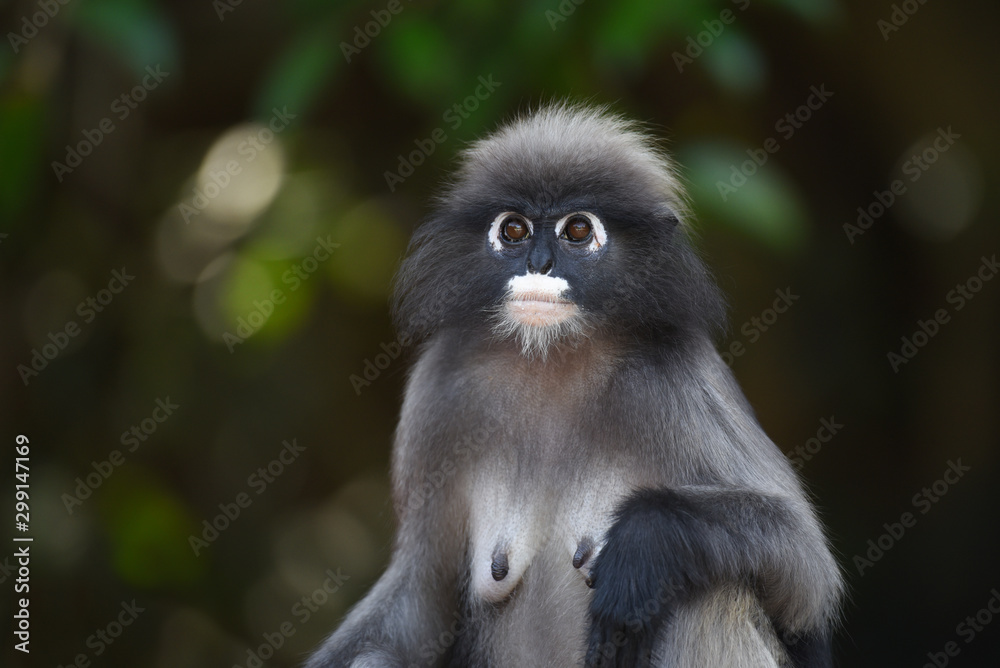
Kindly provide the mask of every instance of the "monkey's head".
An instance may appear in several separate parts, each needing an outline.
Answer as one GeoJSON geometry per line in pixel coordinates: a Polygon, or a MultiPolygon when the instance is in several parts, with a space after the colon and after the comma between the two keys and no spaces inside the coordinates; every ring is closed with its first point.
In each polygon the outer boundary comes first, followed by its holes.
{"type": "Polygon", "coordinates": [[[400,333],[419,341],[447,328],[489,340],[517,342],[524,354],[544,356],[551,345],[599,336],[664,340],[686,333],[710,334],[722,322],[723,306],[716,288],[689,243],[684,223],[683,194],[668,157],[637,126],[601,108],[554,104],[516,120],[479,141],[463,153],[461,165],[430,216],[416,232],[396,280],[394,314],[400,333]]]}

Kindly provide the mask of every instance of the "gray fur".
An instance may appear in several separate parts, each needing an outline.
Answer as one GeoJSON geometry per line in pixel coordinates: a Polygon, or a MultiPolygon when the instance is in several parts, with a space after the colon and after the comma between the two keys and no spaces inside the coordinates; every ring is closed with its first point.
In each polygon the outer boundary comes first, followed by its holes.
{"type": "Polygon", "coordinates": [[[711,538],[715,587],[678,608],[655,642],[653,666],[746,668],[789,665],[774,625],[793,633],[827,632],[834,619],[842,585],[819,522],[788,462],[759,426],[732,375],[711,344],[722,303],[681,228],[683,196],[668,160],[635,126],[599,110],[557,105],[509,125],[471,148],[438,209],[416,237],[400,276],[395,311],[399,327],[422,343],[408,382],[393,454],[393,494],[399,525],[393,557],[386,574],[310,661],[308,667],[361,666],[580,666],[587,650],[588,610],[593,594],[586,581],[621,500],[640,488],[666,489],[720,517],[729,530],[711,538]],[[513,260],[490,249],[486,230],[498,212],[517,210],[543,226],[568,210],[601,208],[608,230],[608,249],[577,275],[570,259],[559,259],[583,315],[584,334],[553,342],[545,357],[525,355],[516,337],[498,335],[490,317],[502,303],[513,260]],[[581,565],[581,545],[594,547],[581,565]],[[632,271],[641,264],[649,276],[632,271]]]}

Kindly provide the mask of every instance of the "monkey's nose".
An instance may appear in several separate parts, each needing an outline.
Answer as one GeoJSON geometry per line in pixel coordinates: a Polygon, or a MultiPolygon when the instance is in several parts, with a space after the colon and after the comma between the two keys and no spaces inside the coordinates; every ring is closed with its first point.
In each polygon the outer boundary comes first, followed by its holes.
{"type": "Polygon", "coordinates": [[[544,274],[548,274],[551,269],[553,265],[551,258],[547,259],[544,264],[540,268],[536,268],[534,264],[529,257],[527,267],[530,273],[544,274]]]}
{"type": "Polygon", "coordinates": [[[554,263],[554,257],[547,243],[536,243],[529,254],[527,260],[527,269],[529,273],[543,274],[544,275],[549,273],[553,267],[554,263]]]}

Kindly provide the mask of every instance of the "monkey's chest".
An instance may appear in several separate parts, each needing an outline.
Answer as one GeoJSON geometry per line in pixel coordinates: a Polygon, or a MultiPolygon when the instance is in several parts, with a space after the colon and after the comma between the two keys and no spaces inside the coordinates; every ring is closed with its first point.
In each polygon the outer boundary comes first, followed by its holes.
{"type": "Polygon", "coordinates": [[[526,588],[576,588],[586,596],[590,567],[601,548],[604,535],[611,524],[614,508],[630,488],[622,475],[604,470],[600,475],[581,473],[569,475],[539,467],[498,483],[495,478],[484,475],[470,481],[467,498],[470,508],[470,594],[486,602],[498,603],[526,588]],[[548,480],[563,480],[555,486],[548,480]]]}
{"type": "Polygon", "coordinates": [[[598,476],[557,473],[542,466],[520,472],[520,476],[483,476],[469,484],[467,497],[470,514],[469,585],[470,608],[478,610],[475,637],[466,637],[465,665],[578,666],[583,662],[591,590],[586,582],[618,502],[630,489],[621,476],[605,471],[598,476]],[[499,477],[515,480],[515,484],[494,482],[499,477]],[[552,484],[553,479],[565,481],[558,485],[552,484]]]}

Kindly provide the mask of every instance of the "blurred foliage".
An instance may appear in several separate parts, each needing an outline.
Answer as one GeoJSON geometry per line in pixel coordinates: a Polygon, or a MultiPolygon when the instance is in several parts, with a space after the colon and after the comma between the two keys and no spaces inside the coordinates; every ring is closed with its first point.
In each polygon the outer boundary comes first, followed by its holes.
{"type": "Polygon", "coordinates": [[[134,74],[141,79],[148,64],[158,63],[170,71],[178,65],[178,44],[168,15],[156,3],[145,0],[89,0],[79,3],[66,14],[69,25],[96,47],[114,53],[122,64],[131,68],[134,74]]]}
{"type": "MultiPolygon", "coordinates": [[[[386,2],[299,0],[284,3],[79,0],[64,4],[17,0],[0,8],[7,46],[0,50],[0,357],[8,373],[0,387],[5,438],[28,433],[32,446],[32,653],[29,660],[4,644],[2,666],[66,665],[81,651],[104,666],[247,666],[267,635],[291,620],[295,630],[266,664],[296,666],[379,575],[392,543],[387,459],[409,352],[396,344],[386,308],[391,279],[411,233],[460,149],[508,116],[555,97],[605,103],[650,125],[674,153],[691,195],[701,245],[731,301],[732,326],[719,349],[745,344],[732,365],[767,430],[786,452],[805,442],[831,412],[848,426],[804,468],[852,583],[838,650],[843,666],[919,665],[990,598],[1000,531],[986,513],[997,505],[1000,284],[989,284],[898,374],[885,363],[891,352],[997,249],[997,92],[996,3],[926,3],[886,40],[878,27],[895,5],[852,0],[403,1],[394,15],[386,2]],[[850,561],[958,456],[973,464],[972,473],[862,579],[850,561]],[[909,186],[911,194],[851,241],[844,231],[941,127],[955,127],[962,144],[909,186]],[[99,658],[85,642],[134,598],[148,610],[99,658]],[[787,285],[802,300],[751,343],[745,329],[787,285]],[[117,448],[125,460],[70,514],[63,499],[117,448]],[[824,84],[834,94],[788,137],[776,127],[824,84]],[[251,501],[196,555],[191,542],[243,492],[251,501]],[[725,199],[719,190],[770,137],[780,145],[725,199]],[[21,371],[72,322],[80,329],[26,383],[21,371]],[[163,422],[150,417],[159,398],[180,406],[163,422]],[[290,464],[277,458],[291,438],[306,449],[290,464]],[[113,270],[136,276],[121,292],[110,291],[113,270]],[[349,576],[333,594],[322,593],[331,571],[349,576]],[[125,444],[133,427],[147,436],[133,452],[125,444]],[[411,160],[436,131],[445,139],[411,160]]],[[[994,665],[1000,629],[996,624],[962,650],[962,665],[994,665]]]]}

